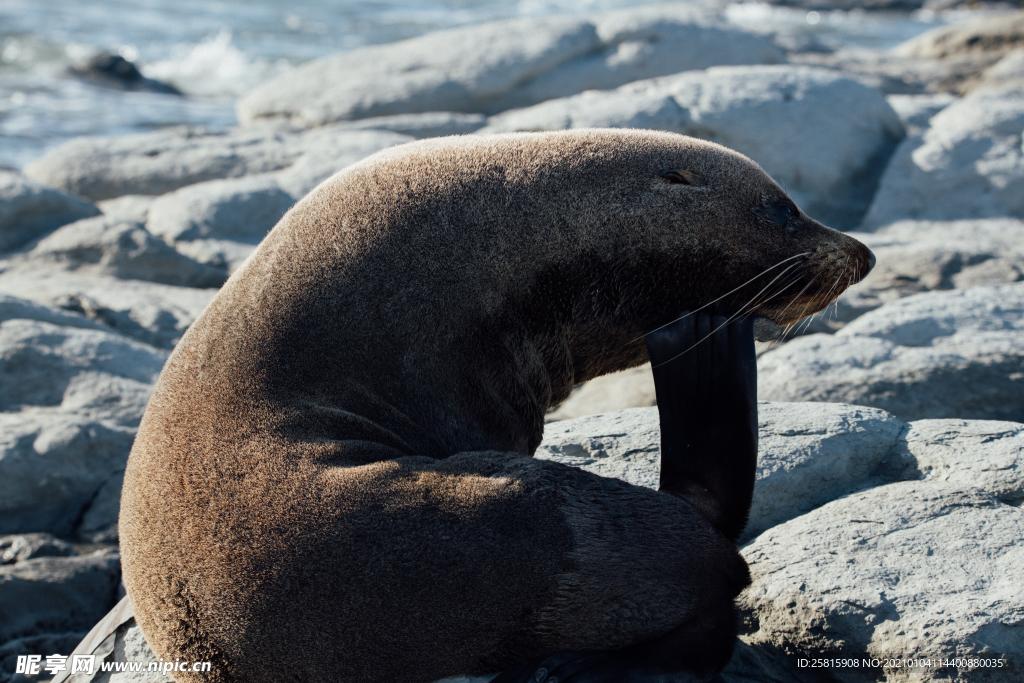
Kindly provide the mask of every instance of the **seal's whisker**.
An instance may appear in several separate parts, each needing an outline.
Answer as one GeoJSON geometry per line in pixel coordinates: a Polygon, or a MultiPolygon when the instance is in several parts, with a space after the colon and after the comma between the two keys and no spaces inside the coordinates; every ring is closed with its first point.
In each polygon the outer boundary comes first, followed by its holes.
{"type": "Polygon", "coordinates": [[[805,252],[783,260],[771,266],[741,285],[706,304],[692,311],[650,331],[639,337],[632,339],[628,344],[642,339],[646,335],[664,328],[680,320],[709,306],[741,289],[763,275],[767,273],[771,270],[791,260],[811,254],[813,252],[805,252]]]}
{"type": "MultiPolygon", "coordinates": [[[[737,312],[731,315],[720,325],[705,336],[683,351],[669,359],[668,359],[651,368],[659,367],[680,357],[704,341],[738,317],[744,314],[745,310],[754,305],[756,298],[761,295],[759,293],[738,310],[737,312]]],[[[778,278],[783,276],[786,271],[784,271],[776,276],[775,280],[760,291],[763,292],[775,282],[778,278]]],[[[772,296],[776,296],[784,291],[790,285],[786,285],[772,296]]],[[[805,264],[805,266],[799,273],[805,272],[810,266],[805,264]]],[[[792,264],[788,269],[801,264],[792,264]]],[[[797,275],[798,280],[799,275],[797,275]]]]}
{"type": "Polygon", "coordinates": [[[803,266],[800,270],[790,274],[788,281],[783,284],[778,285],[773,292],[764,296],[756,302],[755,307],[761,306],[776,297],[784,293],[788,288],[797,283],[803,275],[815,265],[816,261],[810,261],[803,266]]]}
{"type": "MultiPolygon", "coordinates": [[[[740,312],[752,305],[755,307],[760,304],[753,304],[764,292],[770,288],[792,268],[799,265],[805,265],[802,269],[798,270],[795,276],[791,275],[791,277],[798,279],[801,274],[807,270],[810,266],[806,264],[792,264],[780,273],[759,292],[752,297],[747,303],[740,307],[740,312]]],[[[785,289],[785,287],[783,287],[781,291],[785,289]]]]}
{"type": "Polygon", "coordinates": [[[841,282],[849,264],[849,256],[847,256],[844,266],[843,270],[835,280],[833,284],[826,293],[825,300],[831,297],[832,292],[839,283],[841,282]]]}
{"type": "Polygon", "coordinates": [[[796,300],[819,278],[820,278],[823,273],[819,272],[815,277],[810,280],[798,294],[794,298],[794,300],[790,302],[780,315],[781,317],[786,313],[796,300]]]}

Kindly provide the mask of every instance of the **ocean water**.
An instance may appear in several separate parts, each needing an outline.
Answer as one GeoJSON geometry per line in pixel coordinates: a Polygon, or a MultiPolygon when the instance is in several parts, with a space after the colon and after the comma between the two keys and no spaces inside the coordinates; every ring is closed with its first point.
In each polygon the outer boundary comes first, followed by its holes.
{"type": "MultiPolygon", "coordinates": [[[[438,29],[509,17],[584,14],[648,4],[651,0],[378,0],[105,0],[99,3],[76,0],[0,0],[0,165],[18,169],[56,145],[80,135],[120,135],[184,124],[202,125],[217,131],[235,125],[234,100],[252,87],[305,61],[360,46],[404,39],[438,29]],[[82,81],[67,74],[67,67],[102,50],[117,53],[136,63],[145,76],[172,83],[187,96],[119,91],[82,81]]],[[[888,48],[939,24],[961,18],[955,14],[916,13],[912,15],[841,12],[814,13],[756,3],[717,5],[732,22],[753,30],[809,33],[826,44],[888,48]]],[[[715,0],[691,0],[709,7],[715,0]]]]}

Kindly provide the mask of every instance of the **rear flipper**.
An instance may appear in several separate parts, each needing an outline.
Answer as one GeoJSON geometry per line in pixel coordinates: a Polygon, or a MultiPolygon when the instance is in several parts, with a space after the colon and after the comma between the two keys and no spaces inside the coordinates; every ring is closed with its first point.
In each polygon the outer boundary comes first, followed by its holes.
{"type": "MultiPolygon", "coordinates": [[[[728,322],[726,317],[692,313],[646,337],[652,364],[661,425],[662,451],[661,490],[685,500],[728,539],[736,541],[747,521],[755,478],[757,442],[756,364],[752,323],[750,319],[728,322]]],[[[564,652],[534,659],[499,675],[492,683],[703,683],[714,680],[730,659],[736,636],[734,597],[750,581],[745,565],[739,555],[731,566],[715,567],[717,592],[711,590],[689,620],[658,638],[612,652],[564,652]]],[[[691,577],[689,581],[704,583],[708,580],[691,577]]]]}

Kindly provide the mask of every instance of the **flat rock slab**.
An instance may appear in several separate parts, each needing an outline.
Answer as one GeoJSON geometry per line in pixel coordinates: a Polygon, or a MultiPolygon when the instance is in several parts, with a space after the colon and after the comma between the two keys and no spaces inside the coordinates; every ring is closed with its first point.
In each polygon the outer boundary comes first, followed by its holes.
{"type": "Polygon", "coordinates": [[[0,533],[47,532],[69,535],[81,528],[94,540],[107,540],[116,519],[121,475],[154,382],[166,358],[166,353],[109,331],[63,326],[37,320],[15,318],[0,322],[0,399],[0,486],[0,533]]]}
{"type": "Polygon", "coordinates": [[[280,169],[290,165],[305,151],[295,144],[295,135],[286,130],[266,128],[236,130],[223,134],[213,134],[198,127],[177,127],[146,134],[114,137],[79,137],[54,149],[25,167],[25,175],[35,180],[97,201],[128,195],[161,195],[187,185],[219,178],[238,177],[280,169]]]}
{"type": "Polygon", "coordinates": [[[901,472],[893,472],[893,476],[903,479],[922,479],[928,482],[979,488],[992,495],[1001,502],[1019,507],[1024,500],[1024,424],[1015,422],[980,420],[937,419],[915,421],[897,443],[891,462],[893,468],[903,467],[901,472]]]}
{"type": "Polygon", "coordinates": [[[893,302],[863,315],[833,335],[816,334],[795,339],[759,358],[759,398],[770,400],[843,402],[878,407],[906,421],[950,417],[1024,421],[1024,344],[1020,344],[1024,327],[1024,283],[1008,285],[922,293],[893,302]]]}
{"type": "Polygon", "coordinates": [[[941,27],[934,29],[903,43],[893,50],[898,54],[925,57],[935,59],[952,59],[964,56],[974,55],[995,60],[1017,48],[1024,47],[1024,11],[1013,13],[1003,13],[941,27]]]}
{"type": "Polygon", "coordinates": [[[174,286],[138,280],[118,280],[86,272],[69,271],[58,267],[46,268],[37,263],[13,264],[0,272],[0,292],[53,309],[63,310],[100,323],[105,328],[162,349],[172,349],[185,331],[217,293],[217,289],[174,286]]]}
{"type": "Polygon", "coordinates": [[[16,638],[49,633],[86,630],[103,616],[116,602],[120,581],[120,557],[117,552],[108,550],[82,556],[68,557],[42,557],[0,567],[0,643],[16,638]]]}
{"type": "Polygon", "coordinates": [[[69,543],[46,533],[31,533],[14,535],[0,536],[0,565],[6,565],[40,557],[64,557],[76,554],[73,546],[69,543]]]}
{"type": "Polygon", "coordinates": [[[109,331],[94,330],[61,326],[35,320],[10,319],[0,323],[0,409],[9,411],[38,406],[74,407],[81,410],[92,407],[95,415],[118,419],[127,424],[136,424],[141,412],[128,416],[123,413],[141,409],[148,398],[149,388],[161,370],[168,353],[109,331]]]}
{"type": "Polygon", "coordinates": [[[228,240],[255,246],[262,239],[294,203],[321,182],[343,168],[387,147],[410,141],[411,137],[383,131],[340,131],[336,128],[305,133],[299,146],[307,150],[286,169],[244,177],[212,180],[187,186],[157,198],[148,209],[146,225],[148,230],[174,244],[202,239],[228,240]]]}
{"type": "Polygon", "coordinates": [[[77,270],[124,279],[143,280],[178,286],[201,288],[217,288],[227,279],[227,269],[198,262],[177,251],[166,242],[150,233],[141,222],[106,215],[77,221],[60,228],[38,242],[22,259],[47,266],[58,265],[69,270],[77,270]]]}
{"type": "Polygon", "coordinates": [[[949,93],[939,93],[935,94],[918,94],[914,95],[902,94],[890,95],[886,98],[901,120],[908,135],[913,135],[923,132],[928,128],[931,118],[936,114],[958,100],[959,98],[949,93]]]}
{"type": "Polygon", "coordinates": [[[984,71],[972,85],[973,90],[978,91],[989,89],[1012,91],[1024,96],[1024,46],[1009,52],[996,63],[984,71]]]}
{"type": "Polygon", "coordinates": [[[386,45],[364,47],[308,63],[255,89],[238,101],[238,119],[244,123],[276,118],[308,127],[338,121],[426,112],[493,113],[591,89],[610,89],[631,81],[716,65],[782,62],[784,53],[766,37],[738,29],[684,4],[606,13],[583,19],[561,17],[514,19],[452,29],[386,45]]]}
{"type": "Polygon", "coordinates": [[[1024,95],[1011,90],[983,90],[945,108],[932,118],[926,132],[908,138],[900,144],[881,179],[876,194],[860,228],[868,230],[903,219],[936,220],[999,217],[1024,218],[1024,165],[1021,160],[1022,136],[1024,132],[1024,95]]]}
{"type": "Polygon", "coordinates": [[[840,299],[837,306],[836,327],[840,327],[866,312],[901,298],[924,291],[963,289],[978,286],[1008,284],[1024,280],[1024,221],[1011,218],[994,218],[954,221],[902,221],[888,225],[875,233],[852,233],[876,254],[877,264],[867,278],[850,288],[840,299]]]}
{"type": "Polygon", "coordinates": [[[95,205],[71,194],[33,181],[15,172],[0,169],[0,251],[9,250],[37,238],[62,225],[84,218],[97,215],[100,211],[95,205]]]}
{"type": "Polygon", "coordinates": [[[665,130],[715,141],[748,156],[781,181],[803,210],[825,222],[845,230],[856,226],[871,200],[882,169],[904,133],[901,121],[881,93],[837,72],[804,66],[780,65],[719,67],[636,82],[608,92],[588,92],[497,115],[479,133],[551,130],[593,127],[629,127],[665,130]]]}
{"type": "MultiPolygon", "coordinates": [[[[257,175],[290,168],[306,155],[318,156],[326,152],[344,158],[346,165],[384,147],[413,139],[393,132],[329,127],[309,132],[280,125],[266,125],[215,133],[193,127],[178,127],[145,134],[115,137],[80,137],[62,145],[26,166],[25,173],[31,179],[98,201],[130,195],[156,196],[163,195],[183,187],[208,181],[257,175]]],[[[130,207],[123,204],[112,209],[124,211],[130,207]]]]}
{"type": "Polygon", "coordinates": [[[1018,681],[1024,649],[1024,596],[1019,587],[1024,584],[1024,513],[979,489],[908,480],[849,495],[763,533],[743,550],[752,570],[753,584],[740,596],[751,641],[769,643],[796,656],[833,658],[932,659],[932,666],[921,668],[830,668],[830,681],[908,681],[912,680],[1018,681]],[[1005,664],[970,670],[968,666],[939,667],[941,660],[969,657],[1002,660],[1005,664]]]}
{"type": "Polygon", "coordinates": [[[649,363],[638,367],[598,377],[574,389],[568,398],[555,409],[545,416],[546,422],[552,422],[640,407],[648,407],[656,405],[656,393],[649,363]]]}

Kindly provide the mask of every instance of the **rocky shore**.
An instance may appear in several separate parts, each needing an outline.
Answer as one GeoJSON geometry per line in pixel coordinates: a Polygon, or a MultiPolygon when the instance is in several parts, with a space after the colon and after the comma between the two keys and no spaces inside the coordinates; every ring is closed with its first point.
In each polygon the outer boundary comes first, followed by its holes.
{"type": "MultiPolygon", "coordinates": [[[[1024,263],[1024,12],[940,28],[889,51],[827,50],[809,41],[743,29],[723,14],[689,5],[660,5],[581,18],[524,19],[465,27],[313,61],[252,91],[238,102],[240,126],[223,134],[185,127],[120,138],[78,138],[17,171],[0,170],[0,681],[50,680],[52,673],[15,674],[18,655],[66,655],[123,596],[116,543],[121,477],[136,429],[163,361],[186,329],[289,206],[332,173],[380,149],[423,137],[599,126],[656,128],[714,140],[749,155],[782,183],[807,213],[856,235],[876,252],[878,267],[826,312],[759,350],[760,452],[754,507],[743,547],[755,580],[742,597],[744,631],[726,681],[1018,681],[1024,667],[1024,263]],[[814,669],[799,664],[817,659],[868,660],[866,666],[814,669]],[[883,666],[886,660],[949,661],[949,666],[883,666]]],[[[649,368],[639,368],[585,384],[551,414],[539,455],[653,488],[658,477],[658,426],[649,368]]],[[[111,660],[141,661],[149,649],[129,619],[99,653],[111,660]]],[[[169,680],[124,673],[94,680],[169,680]]]]}

